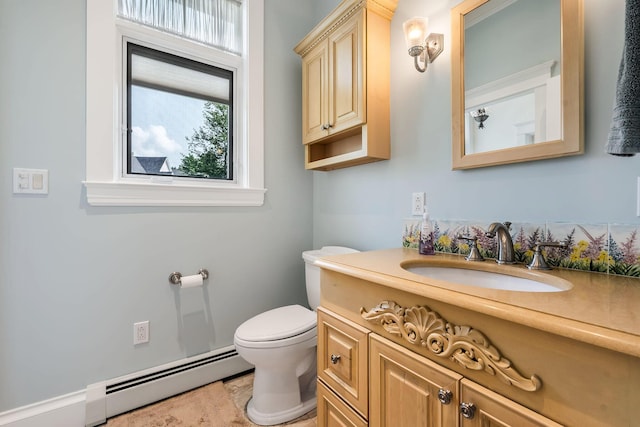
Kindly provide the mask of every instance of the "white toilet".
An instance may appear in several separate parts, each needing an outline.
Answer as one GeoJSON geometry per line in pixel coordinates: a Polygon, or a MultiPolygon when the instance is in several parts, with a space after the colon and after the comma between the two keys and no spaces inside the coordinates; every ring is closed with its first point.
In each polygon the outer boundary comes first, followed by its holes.
{"type": "Polygon", "coordinates": [[[316,370],[317,322],[315,310],[320,303],[320,269],[313,264],[316,259],[329,255],[359,252],[353,249],[336,246],[326,246],[319,250],[305,251],[302,255],[305,262],[307,297],[311,310],[299,305],[292,305],[273,309],[255,316],[239,326],[234,334],[234,344],[239,355],[255,366],[253,395],[247,406],[248,417],[255,423],[261,425],[271,425],[283,423],[299,417],[316,407],[316,370]]]}

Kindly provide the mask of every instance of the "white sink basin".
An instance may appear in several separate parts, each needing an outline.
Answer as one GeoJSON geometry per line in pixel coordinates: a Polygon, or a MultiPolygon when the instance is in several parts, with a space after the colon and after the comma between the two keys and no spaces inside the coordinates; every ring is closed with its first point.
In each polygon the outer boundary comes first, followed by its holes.
{"type": "Polygon", "coordinates": [[[569,290],[572,286],[569,282],[559,279],[552,284],[536,280],[492,272],[451,267],[433,266],[409,266],[403,268],[408,271],[419,275],[435,279],[464,285],[490,289],[525,292],[559,292],[569,290]]]}

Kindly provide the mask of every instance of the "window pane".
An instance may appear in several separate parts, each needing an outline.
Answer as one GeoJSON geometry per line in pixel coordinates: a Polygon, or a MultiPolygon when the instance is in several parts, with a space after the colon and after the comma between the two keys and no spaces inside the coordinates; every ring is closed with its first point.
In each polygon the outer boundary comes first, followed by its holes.
{"type": "Polygon", "coordinates": [[[128,174],[165,175],[184,177],[232,180],[232,126],[231,92],[232,72],[135,45],[129,43],[128,102],[128,174]],[[145,63],[149,55],[153,56],[152,62],[157,63],[150,69],[162,70],[156,73],[149,73],[149,79],[139,70],[135,73],[136,63],[145,63]],[[175,76],[190,76],[182,82],[175,76]],[[133,79],[134,74],[140,78],[133,79]],[[168,69],[172,73],[164,73],[168,69]]]}
{"type": "Polygon", "coordinates": [[[186,0],[185,19],[185,36],[190,37],[235,53],[240,53],[242,49],[242,6],[240,2],[232,0],[186,0]]]}
{"type": "Polygon", "coordinates": [[[137,22],[157,28],[164,29],[179,34],[183,33],[184,27],[184,15],[183,0],[119,0],[119,14],[122,16],[137,22]]]}
{"type": "Polygon", "coordinates": [[[229,52],[237,54],[242,54],[242,4],[240,0],[118,0],[118,12],[121,17],[149,26],[203,42],[229,52]]]}

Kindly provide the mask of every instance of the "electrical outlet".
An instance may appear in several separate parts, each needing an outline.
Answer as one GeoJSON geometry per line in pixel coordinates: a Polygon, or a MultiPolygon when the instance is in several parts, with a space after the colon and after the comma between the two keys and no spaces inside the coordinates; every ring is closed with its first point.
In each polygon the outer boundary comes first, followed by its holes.
{"type": "Polygon", "coordinates": [[[135,323],[134,322],[133,329],[133,344],[135,345],[149,342],[149,321],[144,321],[135,323]]]}
{"type": "Polygon", "coordinates": [[[412,194],[412,215],[422,215],[424,212],[425,197],[425,193],[423,192],[416,192],[412,194]]]}

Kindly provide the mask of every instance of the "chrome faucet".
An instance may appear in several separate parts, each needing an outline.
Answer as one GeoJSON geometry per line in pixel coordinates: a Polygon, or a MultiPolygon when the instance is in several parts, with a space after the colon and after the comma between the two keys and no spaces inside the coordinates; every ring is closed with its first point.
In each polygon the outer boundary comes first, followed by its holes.
{"type": "Polygon", "coordinates": [[[509,231],[511,223],[509,222],[502,223],[494,222],[489,227],[485,234],[487,237],[494,238],[497,234],[498,250],[498,256],[496,260],[498,264],[515,264],[515,256],[512,238],[509,231]]]}

